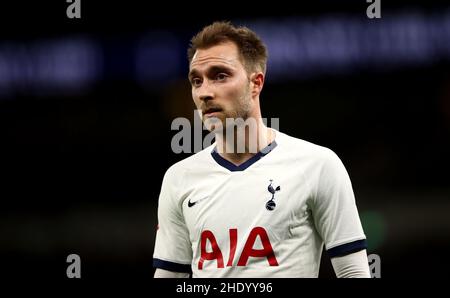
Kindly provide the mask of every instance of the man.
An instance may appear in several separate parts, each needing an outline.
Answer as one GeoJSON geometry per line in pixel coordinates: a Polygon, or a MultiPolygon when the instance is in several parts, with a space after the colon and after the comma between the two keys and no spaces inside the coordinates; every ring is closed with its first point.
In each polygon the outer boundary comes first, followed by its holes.
{"type": "Polygon", "coordinates": [[[190,65],[189,78],[192,88],[193,99],[207,128],[215,133],[215,144],[174,165],[165,174],[159,199],[158,224],[154,255],[155,277],[189,277],[190,271],[194,277],[317,277],[324,243],[337,277],[370,277],[366,248],[366,241],[360,221],[349,176],[339,158],[330,150],[287,135],[265,126],[262,121],[259,97],[264,84],[267,58],[266,47],[254,32],[244,27],[237,27],[225,22],[218,22],[206,27],[193,38],[188,53],[190,65]],[[228,125],[230,119],[253,120],[253,125],[228,125]],[[244,150],[237,148],[240,140],[244,150]]]}

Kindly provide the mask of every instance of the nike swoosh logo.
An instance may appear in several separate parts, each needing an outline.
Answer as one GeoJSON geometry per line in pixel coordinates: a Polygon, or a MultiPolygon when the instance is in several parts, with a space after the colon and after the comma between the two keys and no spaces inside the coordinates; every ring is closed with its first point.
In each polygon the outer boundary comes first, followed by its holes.
{"type": "Polygon", "coordinates": [[[192,207],[198,203],[208,198],[209,197],[204,197],[206,198],[203,198],[193,202],[191,202],[190,198],[188,202],[188,207],[192,207]]]}

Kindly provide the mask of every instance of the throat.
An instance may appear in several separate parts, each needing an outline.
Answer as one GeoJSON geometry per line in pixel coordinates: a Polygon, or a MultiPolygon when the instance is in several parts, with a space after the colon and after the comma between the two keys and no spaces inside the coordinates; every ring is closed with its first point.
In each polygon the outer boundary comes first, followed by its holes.
{"type": "Polygon", "coordinates": [[[221,152],[223,153],[219,153],[222,157],[232,163],[237,166],[239,166],[249,160],[254,156],[257,154],[255,153],[233,153],[221,152]]]}
{"type": "Polygon", "coordinates": [[[261,134],[259,134],[257,138],[250,138],[246,137],[242,138],[218,138],[216,150],[219,155],[226,160],[237,166],[239,166],[253,158],[256,154],[257,155],[261,153],[259,152],[265,148],[275,140],[275,132],[271,129],[265,128],[261,134]]]}

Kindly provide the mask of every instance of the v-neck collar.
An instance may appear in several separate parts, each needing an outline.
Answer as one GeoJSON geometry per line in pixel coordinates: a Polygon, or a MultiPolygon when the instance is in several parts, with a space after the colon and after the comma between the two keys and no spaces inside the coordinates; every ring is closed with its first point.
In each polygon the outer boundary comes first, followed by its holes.
{"type": "Polygon", "coordinates": [[[217,147],[216,147],[212,150],[211,154],[214,160],[221,166],[233,172],[238,171],[243,171],[265,156],[273,150],[277,145],[276,141],[274,140],[268,145],[260,151],[250,158],[250,159],[239,165],[236,165],[222,157],[217,151],[217,147]]]}

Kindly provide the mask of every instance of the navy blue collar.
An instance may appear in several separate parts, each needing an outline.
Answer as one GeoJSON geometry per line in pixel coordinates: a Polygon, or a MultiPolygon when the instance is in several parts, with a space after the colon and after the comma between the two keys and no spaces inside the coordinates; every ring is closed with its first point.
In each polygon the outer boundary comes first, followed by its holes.
{"type": "Polygon", "coordinates": [[[276,141],[274,140],[273,142],[268,145],[263,149],[250,158],[250,159],[239,165],[236,165],[222,157],[217,151],[217,149],[215,146],[211,153],[212,156],[217,163],[223,167],[233,172],[236,171],[242,171],[246,169],[266,155],[272,151],[277,145],[276,141]]]}

